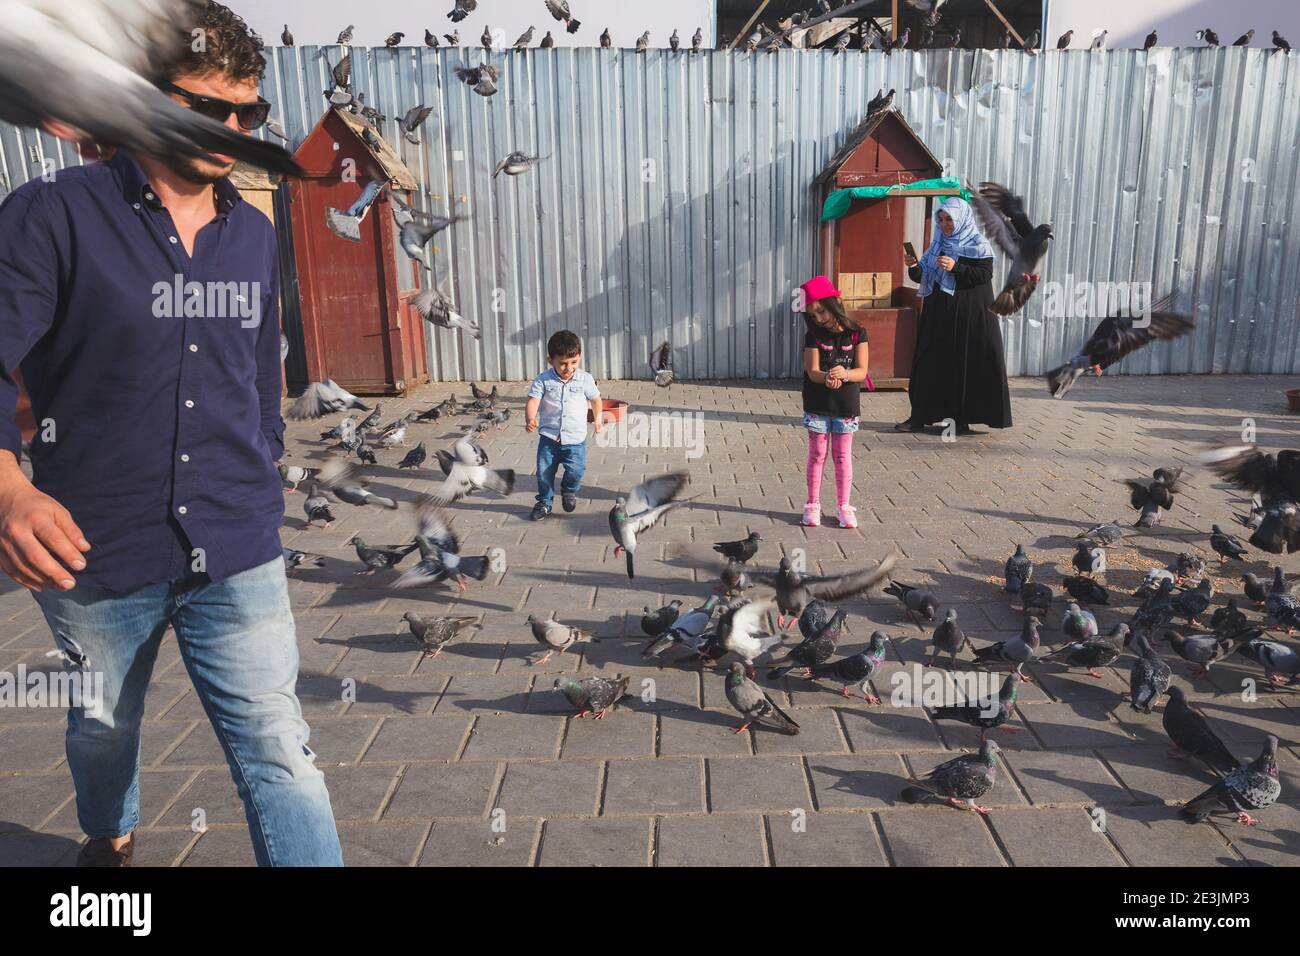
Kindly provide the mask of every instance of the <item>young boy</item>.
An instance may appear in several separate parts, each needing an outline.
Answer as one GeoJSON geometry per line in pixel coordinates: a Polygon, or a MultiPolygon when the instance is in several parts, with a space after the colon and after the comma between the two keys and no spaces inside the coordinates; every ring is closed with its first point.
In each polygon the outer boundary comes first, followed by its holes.
{"type": "Polygon", "coordinates": [[[561,484],[562,505],[566,512],[574,512],[586,463],[586,413],[590,401],[597,433],[602,429],[602,402],[593,375],[580,369],[583,349],[579,337],[571,331],[562,330],[550,337],[547,347],[550,367],[536,378],[530,387],[525,412],[527,432],[539,431],[537,474],[538,492],[530,520],[540,520],[551,514],[555,480],[560,464],[566,469],[561,484]]]}

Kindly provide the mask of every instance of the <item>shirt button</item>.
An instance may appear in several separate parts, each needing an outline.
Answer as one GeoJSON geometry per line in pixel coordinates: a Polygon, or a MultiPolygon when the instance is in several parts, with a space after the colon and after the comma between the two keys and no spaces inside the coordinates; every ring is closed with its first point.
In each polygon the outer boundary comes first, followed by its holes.
{"type": "Polygon", "coordinates": [[[189,462],[190,458],[187,454],[182,454],[179,459],[183,462],[189,462]]]}
{"type": "Polygon", "coordinates": [[[198,352],[198,346],[195,344],[191,344],[189,347],[189,351],[193,353],[198,352]]]}
{"type": "Polygon", "coordinates": [[[172,244],[176,244],[178,241],[177,237],[172,236],[168,238],[170,239],[169,240],[172,244]]]}
{"type": "Polygon", "coordinates": [[[146,191],[145,196],[145,198],[150,200],[154,199],[154,194],[151,192],[146,191]]]}
{"type": "Polygon", "coordinates": [[[186,408],[193,408],[195,403],[191,400],[186,400],[184,404],[185,404],[186,408]]]}
{"type": "Polygon", "coordinates": [[[187,514],[187,506],[181,506],[177,509],[179,514],[183,515],[187,514]]]}
{"type": "Polygon", "coordinates": [[[133,207],[136,211],[137,210],[141,209],[141,204],[139,203],[133,203],[133,207]]]}

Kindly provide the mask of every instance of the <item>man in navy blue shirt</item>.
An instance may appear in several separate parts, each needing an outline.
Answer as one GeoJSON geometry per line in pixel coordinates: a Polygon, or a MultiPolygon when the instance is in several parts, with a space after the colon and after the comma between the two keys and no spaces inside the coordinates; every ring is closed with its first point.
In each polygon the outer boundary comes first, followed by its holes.
{"type": "MultiPolygon", "coordinates": [[[[0,569],[35,593],[68,671],[91,686],[102,680],[100,706],[69,706],[66,744],[81,826],[89,838],[77,862],[84,865],[129,866],[139,814],[139,746],[145,693],[162,637],[169,627],[230,766],[248,820],[255,856],[261,865],[338,865],[342,857],[327,793],[295,692],[298,657],[278,534],[284,506],[275,462],[283,452],[278,272],[274,228],[229,182],[232,159],[158,161],[119,153],[106,160],[26,183],[0,205],[0,408],[16,406],[15,367],[20,367],[39,428],[31,444],[32,480],[18,468],[20,437],[10,414],[0,414],[0,569]]],[[[260,41],[227,7],[208,3],[201,51],[189,44],[164,89],[177,101],[237,129],[251,130],[266,120],[267,107],[256,87],[265,67],[260,41]]],[[[52,133],[75,140],[78,132],[50,123],[52,133]]]]}

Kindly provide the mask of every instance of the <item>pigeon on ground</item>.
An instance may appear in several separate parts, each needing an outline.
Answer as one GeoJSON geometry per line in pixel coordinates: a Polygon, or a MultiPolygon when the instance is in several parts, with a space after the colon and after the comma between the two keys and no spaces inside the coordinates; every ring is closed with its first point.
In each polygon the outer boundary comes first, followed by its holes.
{"type": "Polygon", "coordinates": [[[1035,226],[1028,218],[1022,199],[997,183],[982,182],[977,193],[972,191],[971,202],[983,227],[984,232],[1011,260],[1006,281],[990,309],[1000,315],[1010,315],[1021,310],[1039,282],[1038,266],[1053,235],[1052,224],[1046,223],[1035,226]]]}
{"type": "Polygon", "coordinates": [[[776,704],[767,693],[747,676],[744,663],[736,661],[731,664],[725,683],[725,690],[728,701],[741,716],[743,722],[733,733],[742,733],[753,724],[771,729],[787,735],[798,735],[799,725],[776,704]]]}
{"type": "Polygon", "coordinates": [[[1097,620],[1091,612],[1084,610],[1076,602],[1069,602],[1062,621],[1062,632],[1069,639],[1073,641],[1085,641],[1097,636],[1099,632],[1097,620]]]}
{"type": "Polygon", "coordinates": [[[365,507],[371,504],[391,510],[396,510],[398,506],[396,501],[390,498],[373,494],[368,490],[364,481],[355,478],[351,471],[341,471],[335,478],[332,467],[321,468],[319,479],[340,501],[360,507],[365,507]]]}
{"type": "Polygon", "coordinates": [[[1147,595],[1143,602],[1135,611],[1132,618],[1132,626],[1134,630],[1149,633],[1154,629],[1166,626],[1171,622],[1177,611],[1173,603],[1174,595],[1174,581],[1167,579],[1161,579],[1155,591],[1147,595]]]}
{"type": "Polygon", "coordinates": [[[676,498],[689,481],[688,472],[675,472],[648,479],[637,485],[626,497],[619,495],[609,513],[609,526],[615,542],[614,557],[625,554],[628,579],[634,579],[634,556],[639,536],[653,526],[667,513],[691,500],[676,498]]]}
{"type": "Polygon", "coordinates": [[[591,713],[596,720],[603,719],[607,713],[617,709],[618,702],[626,695],[631,678],[617,674],[614,678],[592,676],[580,679],[564,676],[557,678],[553,686],[555,690],[560,691],[573,706],[579,708],[579,712],[576,716],[579,720],[591,713]]]}
{"type": "Polygon", "coordinates": [[[1222,531],[1219,525],[1215,524],[1212,528],[1212,533],[1210,539],[1210,546],[1220,557],[1220,563],[1225,562],[1230,559],[1239,560],[1244,560],[1249,552],[1239,539],[1222,531]]]}
{"type": "Polygon", "coordinates": [[[664,634],[674,623],[678,619],[682,603],[681,599],[675,599],[653,612],[646,606],[640,622],[641,629],[647,636],[658,637],[664,634]]]}
{"type": "Polygon", "coordinates": [[[542,158],[538,156],[532,156],[520,151],[513,151],[500,161],[492,173],[493,180],[503,172],[509,176],[518,176],[530,169],[542,158]]]}
{"type": "Polygon", "coordinates": [[[1281,788],[1276,757],[1278,738],[1268,734],[1259,756],[1249,764],[1238,767],[1200,795],[1187,802],[1181,810],[1182,817],[1190,823],[1204,822],[1215,810],[1222,809],[1236,812],[1239,823],[1253,827],[1257,822],[1249,811],[1260,811],[1272,805],[1280,796],[1281,788]]]}
{"type": "Polygon", "coordinates": [[[1172,671],[1169,665],[1163,661],[1152,647],[1145,633],[1135,632],[1133,642],[1136,653],[1130,672],[1130,706],[1134,711],[1149,714],[1170,685],[1172,671]]]}
{"type": "Polygon", "coordinates": [[[1076,540],[1083,540],[1091,542],[1096,546],[1111,548],[1118,546],[1124,537],[1124,532],[1118,521],[1098,523],[1076,536],[1076,540]]]}
{"type": "Polygon", "coordinates": [[[1213,769],[1225,774],[1235,771],[1240,765],[1203,715],[1191,707],[1182,688],[1172,685],[1168,690],[1168,699],[1163,710],[1162,725],[1172,744],[1167,756],[1177,759],[1196,757],[1213,769]]]}
{"type": "Polygon", "coordinates": [[[1201,580],[1196,587],[1182,592],[1171,599],[1176,615],[1184,618],[1189,626],[1195,624],[1198,616],[1206,611],[1210,606],[1213,594],[1213,586],[1211,581],[1208,577],[1201,580]]]}
{"type": "Polygon", "coordinates": [[[1023,586],[1032,580],[1034,569],[1033,561],[1026,555],[1023,544],[1017,544],[1015,553],[1007,559],[1004,570],[1005,580],[1005,592],[1011,594],[1019,594],[1023,586]]]}
{"type": "Polygon", "coordinates": [[[798,627],[803,638],[807,639],[817,634],[829,621],[835,610],[819,599],[814,599],[808,602],[798,617],[798,627]]]}
{"type": "Polygon", "coordinates": [[[1179,581],[1187,581],[1198,584],[1205,572],[1206,566],[1204,558],[1194,554],[1184,552],[1179,554],[1174,565],[1171,569],[1179,581]]]}
{"type": "Polygon", "coordinates": [[[38,129],[47,121],[58,121],[84,133],[89,141],[163,159],[211,160],[216,153],[285,175],[302,176],[302,169],[282,147],[216,121],[171,99],[154,84],[164,79],[189,48],[191,31],[200,29],[206,4],[195,0],[33,0],[5,0],[0,6],[0,121],[38,129]]]}
{"type": "Polygon", "coordinates": [[[341,410],[354,408],[368,411],[370,407],[329,378],[324,383],[316,382],[310,384],[298,399],[294,401],[285,416],[291,420],[313,420],[341,410]]]}
{"type": "Polygon", "coordinates": [[[547,662],[556,650],[562,655],[564,651],[575,644],[597,641],[592,631],[563,624],[553,619],[540,619],[533,615],[529,615],[527,621],[535,640],[549,649],[541,659],[533,662],[535,667],[547,662]]]}
{"type": "Polygon", "coordinates": [[[1101,605],[1109,605],[1109,591],[1090,577],[1071,576],[1064,578],[1063,582],[1069,594],[1081,603],[1101,605]]]}
{"type": "Polygon", "coordinates": [[[710,595],[703,605],[677,617],[670,627],[656,640],[652,642],[643,649],[642,656],[649,657],[658,657],[671,646],[682,645],[695,652],[700,650],[702,639],[708,631],[718,599],[717,595],[710,595]]]}
{"type": "Polygon", "coordinates": [[[325,560],[322,556],[301,551],[282,547],[282,557],[287,574],[306,566],[319,568],[324,566],[325,560]]]}
{"type": "Polygon", "coordinates": [[[424,442],[422,441],[408,452],[398,464],[398,469],[417,468],[423,465],[427,457],[427,453],[424,442]]]}
{"type": "Polygon", "coordinates": [[[499,78],[499,72],[495,67],[483,61],[478,67],[466,67],[458,65],[453,68],[455,76],[469,86],[480,96],[489,97],[497,92],[496,82],[499,78]]]}
{"type": "Polygon", "coordinates": [[[1006,726],[1014,710],[1018,693],[1018,678],[1012,673],[1005,678],[996,700],[989,698],[957,705],[940,706],[933,710],[933,719],[958,721],[980,729],[982,739],[988,730],[999,729],[1008,733],[1018,732],[1018,728],[1006,726]]]}
{"type": "Polygon", "coordinates": [[[1098,325],[1080,351],[1066,364],[1053,369],[1046,375],[1052,397],[1058,399],[1064,396],[1081,376],[1090,368],[1098,378],[1104,369],[1118,362],[1129,354],[1156,341],[1167,341],[1185,336],[1193,330],[1194,324],[1189,317],[1168,311],[1174,297],[1170,294],[1152,304],[1146,315],[1139,316],[1123,315],[1131,308],[1123,306],[1118,307],[1098,325]],[[1137,325],[1139,317],[1145,324],[1137,325]]]}
{"type": "Polygon", "coordinates": [[[363,438],[359,438],[353,450],[362,463],[373,465],[377,464],[377,459],[374,453],[373,447],[363,438]]]}
{"type": "Polygon", "coordinates": [[[803,667],[806,676],[811,676],[811,669],[830,660],[836,650],[844,629],[844,624],[847,614],[843,609],[837,609],[829,622],[817,633],[791,648],[785,656],[779,659],[780,666],[773,667],[767,673],[768,680],[777,680],[784,677],[797,667],[803,667]]]}
{"type": "Polygon", "coordinates": [[[1120,623],[1113,628],[1110,634],[1105,637],[1094,635],[1085,639],[1073,641],[1044,655],[1044,659],[1053,658],[1064,654],[1064,663],[1068,666],[1085,667],[1090,676],[1099,679],[1103,677],[1095,668],[1107,666],[1118,659],[1130,633],[1128,625],[1120,623]]]}
{"type": "Polygon", "coordinates": [[[752,581],[742,565],[735,561],[728,559],[720,574],[720,579],[718,587],[724,595],[734,597],[753,587],[752,581]]]}
{"type": "Polygon", "coordinates": [[[668,387],[674,380],[674,373],[672,367],[672,349],[669,341],[664,341],[650,354],[649,363],[655,385],[661,387],[668,387]]]}
{"type": "Polygon", "coordinates": [[[283,464],[279,464],[278,469],[284,488],[290,492],[296,492],[298,485],[304,481],[308,481],[317,477],[319,469],[283,464]]]}
{"type": "Polygon", "coordinates": [[[743,563],[747,562],[753,558],[757,551],[760,538],[759,532],[750,532],[746,538],[736,541],[721,542],[714,544],[712,550],[722,555],[727,559],[743,563]]]}
{"type": "Polygon", "coordinates": [[[455,23],[463,21],[471,13],[477,8],[477,0],[455,0],[454,6],[451,12],[447,14],[448,19],[455,23]]]}
{"type": "Polygon", "coordinates": [[[1255,604],[1260,605],[1265,603],[1268,591],[1265,585],[1252,573],[1247,572],[1243,575],[1242,579],[1245,596],[1255,604]]]}
{"type": "Polygon", "coordinates": [[[1237,646],[1237,652],[1261,665],[1269,682],[1276,684],[1282,683],[1285,676],[1287,684],[1294,684],[1300,671],[1300,654],[1281,643],[1259,639],[1250,639],[1237,646]]]}
{"type": "Polygon", "coordinates": [[[393,568],[418,547],[415,543],[397,546],[368,546],[359,533],[353,535],[348,543],[353,545],[358,557],[365,566],[363,570],[355,572],[360,575],[372,575],[375,571],[393,568]]]}
{"type": "Polygon", "coordinates": [[[1135,596],[1145,598],[1154,594],[1160,589],[1162,581],[1168,580],[1172,585],[1175,581],[1175,573],[1169,569],[1161,568],[1153,568],[1148,570],[1141,585],[1134,592],[1135,596]]]}
{"type": "Polygon", "coordinates": [[[447,644],[467,628],[478,625],[476,617],[448,617],[434,616],[424,617],[415,612],[408,612],[403,613],[402,619],[412,635],[420,642],[424,649],[424,657],[436,658],[447,644]]]}
{"type": "Polygon", "coordinates": [[[776,575],[755,572],[751,576],[754,582],[775,589],[778,612],[777,627],[783,629],[800,616],[807,605],[816,597],[831,603],[864,593],[886,578],[896,563],[898,554],[892,553],[874,568],[854,571],[834,576],[806,576],[795,570],[788,558],[781,558],[776,575]]]}
{"type": "Polygon", "coordinates": [[[956,670],[957,656],[964,644],[965,636],[958,622],[958,615],[956,609],[948,609],[945,615],[945,619],[936,626],[931,637],[932,645],[930,659],[925,666],[935,666],[940,653],[948,653],[950,657],[950,670],[956,670]]]}
{"type": "Polygon", "coordinates": [[[897,582],[892,582],[883,589],[885,593],[895,596],[903,606],[907,615],[914,619],[918,617],[928,622],[934,622],[939,603],[938,597],[921,588],[897,582]]]}
{"type": "Polygon", "coordinates": [[[1104,549],[1095,546],[1091,540],[1085,540],[1079,542],[1071,562],[1074,568],[1082,574],[1104,574],[1107,570],[1107,561],[1104,549]]]}
{"type": "Polygon", "coordinates": [[[873,704],[880,705],[881,699],[867,690],[867,682],[884,661],[886,654],[886,634],[878,630],[871,634],[867,648],[856,654],[834,661],[811,666],[807,676],[812,680],[833,679],[839,681],[842,686],[841,695],[846,698],[851,696],[848,691],[848,685],[859,685],[863,692],[864,699],[873,704]]]}
{"type": "Polygon", "coordinates": [[[1028,682],[1033,679],[1023,673],[1023,666],[1033,659],[1040,644],[1039,623],[1037,618],[1030,616],[1024,622],[1021,633],[1015,637],[976,649],[974,655],[976,666],[1001,663],[1010,665],[1012,674],[1022,681],[1028,682]]]}
{"type": "Polygon", "coordinates": [[[1040,583],[1030,583],[1023,587],[1020,594],[1023,612],[1042,619],[1046,617],[1054,598],[1054,593],[1051,588],[1040,583]]]}
{"type": "Polygon", "coordinates": [[[304,501],[304,511],[307,516],[309,527],[319,521],[323,522],[323,527],[328,528],[335,518],[330,508],[329,499],[318,491],[317,485],[313,482],[308,487],[304,501]]]}
{"type": "Polygon", "coordinates": [[[942,763],[926,774],[908,778],[911,784],[901,792],[900,798],[909,803],[916,804],[937,797],[944,798],[951,806],[987,815],[990,809],[975,802],[992,790],[996,779],[998,746],[993,740],[983,739],[978,754],[964,754],[942,763]]]}

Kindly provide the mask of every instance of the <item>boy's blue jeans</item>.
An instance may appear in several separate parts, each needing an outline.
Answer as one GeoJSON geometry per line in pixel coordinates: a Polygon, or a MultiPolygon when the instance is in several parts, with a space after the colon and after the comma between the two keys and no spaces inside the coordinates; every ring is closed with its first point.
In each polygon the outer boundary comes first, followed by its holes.
{"type": "Polygon", "coordinates": [[[579,491],[586,466],[586,443],[564,445],[545,436],[539,436],[537,456],[537,475],[538,493],[535,500],[550,508],[553,499],[556,474],[560,466],[564,465],[564,475],[561,481],[561,494],[575,494],[579,491]]]}
{"type": "Polygon", "coordinates": [[[90,838],[119,837],[134,832],[139,822],[140,737],[146,690],[167,624],[174,626],[180,654],[226,757],[244,806],[258,865],[342,866],[340,845],[324,778],[307,746],[308,732],[295,691],[299,659],[283,561],[279,558],[218,583],[192,576],[119,594],[81,586],[67,592],[44,591],[34,594],[65,658],[65,670],[103,674],[103,698],[96,716],[77,706],[68,711],[66,750],[76,792],[79,825],[90,838]]]}

